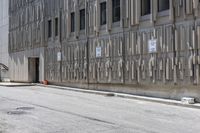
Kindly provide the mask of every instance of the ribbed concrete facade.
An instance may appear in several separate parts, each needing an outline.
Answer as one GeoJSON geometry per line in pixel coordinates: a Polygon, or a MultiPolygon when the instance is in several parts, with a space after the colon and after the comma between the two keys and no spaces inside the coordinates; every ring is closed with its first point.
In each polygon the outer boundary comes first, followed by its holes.
{"type": "Polygon", "coordinates": [[[8,4],[8,0],[0,0],[0,68],[1,66],[0,75],[0,80],[4,80],[5,81],[9,80],[9,75],[8,70],[3,67],[5,65],[7,67],[9,66],[9,62],[8,45],[8,41],[9,25],[9,18],[8,9],[9,5],[8,4]]]}
{"type": "Polygon", "coordinates": [[[44,33],[44,28],[45,24],[43,12],[44,12],[44,5],[43,1],[39,0],[10,0],[9,3],[10,6],[9,11],[10,16],[9,35],[9,41],[10,63],[10,75],[11,81],[30,82],[36,82],[35,75],[34,77],[35,73],[34,67],[36,67],[34,61],[31,60],[33,59],[38,59],[40,60],[39,67],[39,79],[40,81],[44,80],[44,45],[45,47],[44,38],[45,40],[44,33]]]}
{"type": "Polygon", "coordinates": [[[14,81],[20,81],[29,82],[34,81],[32,76],[34,72],[30,70],[31,59],[35,58],[39,58],[39,77],[40,81],[45,79],[54,84],[62,84],[68,86],[96,89],[112,90],[136,94],[178,99],[183,96],[192,96],[199,100],[200,96],[199,86],[200,82],[199,75],[200,77],[200,21],[199,0],[10,0],[10,39],[9,47],[11,59],[11,79],[14,81]]]}

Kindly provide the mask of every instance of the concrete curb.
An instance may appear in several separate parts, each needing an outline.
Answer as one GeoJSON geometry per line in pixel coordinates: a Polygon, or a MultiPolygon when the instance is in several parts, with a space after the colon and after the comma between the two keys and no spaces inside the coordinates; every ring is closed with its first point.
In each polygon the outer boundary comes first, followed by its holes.
{"type": "Polygon", "coordinates": [[[37,84],[37,86],[47,87],[59,89],[71,91],[78,92],[93,94],[108,96],[114,96],[124,98],[132,99],[136,100],[140,100],[149,102],[162,103],[160,104],[172,105],[182,107],[184,107],[196,109],[200,109],[200,104],[182,104],[182,102],[180,101],[172,100],[168,99],[154,98],[152,97],[138,96],[130,94],[128,94],[112,92],[101,91],[93,90],[80,89],[76,88],[67,87],[52,85],[47,85],[37,84]]]}
{"type": "Polygon", "coordinates": [[[5,83],[0,83],[0,86],[7,87],[17,87],[30,86],[35,86],[37,84],[29,83],[12,83],[9,82],[5,83]]]}

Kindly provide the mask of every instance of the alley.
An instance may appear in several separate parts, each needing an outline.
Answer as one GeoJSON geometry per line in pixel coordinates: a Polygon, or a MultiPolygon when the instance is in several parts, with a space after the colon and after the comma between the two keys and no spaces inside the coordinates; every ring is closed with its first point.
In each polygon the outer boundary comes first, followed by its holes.
{"type": "Polygon", "coordinates": [[[155,103],[130,99],[91,94],[48,88],[37,86],[27,86],[25,87],[0,87],[0,133],[196,133],[200,131],[200,110],[182,107],[180,107],[155,103]]]}

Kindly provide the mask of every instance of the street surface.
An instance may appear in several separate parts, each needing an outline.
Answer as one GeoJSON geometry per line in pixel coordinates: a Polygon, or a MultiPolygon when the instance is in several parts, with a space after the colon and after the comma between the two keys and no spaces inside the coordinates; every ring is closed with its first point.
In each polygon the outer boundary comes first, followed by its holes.
{"type": "Polygon", "coordinates": [[[188,108],[149,102],[122,98],[76,92],[35,86],[25,87],[0,87],[0,133],[200,133],[200,110],[188,108]]]}

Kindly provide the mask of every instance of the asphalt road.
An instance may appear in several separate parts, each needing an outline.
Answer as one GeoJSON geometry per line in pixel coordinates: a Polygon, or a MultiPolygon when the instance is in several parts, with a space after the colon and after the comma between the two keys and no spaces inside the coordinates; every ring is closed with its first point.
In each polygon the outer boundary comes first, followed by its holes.
{"type": "Polygon", "coordinates": [[[36,86],[30,87],[0,87],[0,133],[200,133],[200,110],[188,108],[149,102],[115,97],[111,97],[99,95],[82,93],[64,90],[55,89],[36,86]]]}

